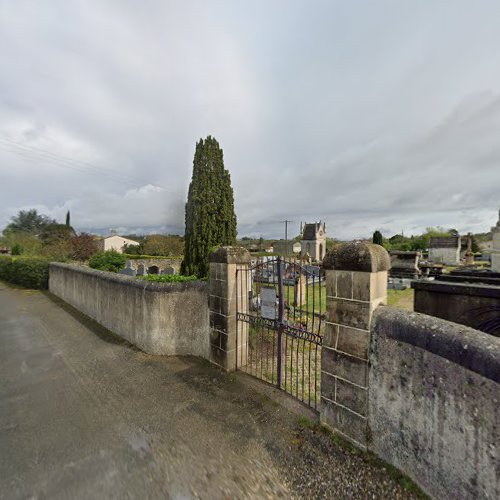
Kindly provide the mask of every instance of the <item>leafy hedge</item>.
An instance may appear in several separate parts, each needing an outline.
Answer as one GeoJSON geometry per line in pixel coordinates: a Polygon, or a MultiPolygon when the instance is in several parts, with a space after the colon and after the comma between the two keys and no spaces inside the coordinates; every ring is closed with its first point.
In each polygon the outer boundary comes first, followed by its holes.
{"type": "Polygon", "coordinates": [[[50,260],[37,257],[27,257],[13,258],[6,256],[0,256],[0,279],[4,280],[11,283],[20,285],[27,288],[38,289],[48,289],[49,265],[50,260]]]}
{"type": "Polygon", "coordinates": [[[149,259],[167,259],[172,260],[177,259],[181,259],[184,257],[180,256],[154,256],[150,255],[130,254],[123,254],[125,255],[127,260],[149,259]]]}
{"type": "Polygon", "coordinates": [[[126,255],[119,253],[115,251],[104,251],[96,254],[90,258],[88,263],[90,267],[99,270],[113,272],[117,273],[118,272],[125,267],[127,259],[126,255]]]}
{"type": "Polygon", "coordinates": [[[136,278],[154,282],[167,283],[186,282],[195,281],[199,279],[195,276],[171,275],[160,275],[151,274],[143,276],[139,276],[136,278]]]}

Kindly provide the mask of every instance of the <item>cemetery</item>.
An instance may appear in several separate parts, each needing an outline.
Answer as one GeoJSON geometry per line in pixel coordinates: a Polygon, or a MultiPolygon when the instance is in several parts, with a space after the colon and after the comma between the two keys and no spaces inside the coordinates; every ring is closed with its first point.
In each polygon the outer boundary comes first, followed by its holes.
{"type": "MultiPolygon", "coordinates": [[[[49,288],[52,293],[148,353],[157,354],[188,354],[202,357],[228,371],[241,370],[274,385],[277,377],[283,390],[317,410],[322,423],[362,448],[372,451],[404,472],[432,496],[494,497],[497,486],[495,475],[497,459],[492,447],[498,440],[496,399],[500,382],[500,339],[487,333],[419,312],[411,313],[386,307],[388,274],[391,267],[390,255],[379,245],[354,243],[337,246],[324,257],[316,305],[309,310],[297,293],[298,274],[282,284],[284,288],[295,288],[294,293],[283,294],[284,300],[279,307],[274,261],[264,261],[266,279],[260,280],[247,250],[235,247],[223,247],[210,255],[208,283],[200,281],[171,284],[142,283],[137,277],[104,272],[67,264],[51,264],[49,288]],[[278,343],[273,324],[280,320],[288,331],[278,343]],[[273,299],[263,294],[271,284],[273,299]],[[275,358],[279,348],[283,351],[281,357],[275,358]],[[260,300],[251,301],[259,292],[260,300]]],[[[467,300],[475,296],[469,291],[467,300]]]]}
{"type": "MultiPolygon", "coordinates": [[[[398,468],[431,497],[494,498],[498,493],[496,444],[500,438],[497,424],[500,363],[500,273],[494,269],[499,248],[500,220],[492,230],[491,267],[475,263],[471,236],[431,236],[428,250],[386,250],[382,245],[360,241],[336,244],[328,250],[325,222],[304,223],[300,243],[282,240],[271,254],[251,254],[247,249],[234,245],[217,246],[203,258],[191,244],[197,233],[187,236],[185,258],[125,254],[116,250],[94,253],[86,260],[78,262],[37,261],[36,279],[51,295],[149,356],[195,356],[226,372],[241,373],[279,391],[303,405],[325,429],[398,468]],[[403,291],[414,292],[412,311],[387,306],[389,294],[403,291]]],[[[30,260],[8,255],[0,259],[0,277],[22,277],[33,265],[30,260]]]]}

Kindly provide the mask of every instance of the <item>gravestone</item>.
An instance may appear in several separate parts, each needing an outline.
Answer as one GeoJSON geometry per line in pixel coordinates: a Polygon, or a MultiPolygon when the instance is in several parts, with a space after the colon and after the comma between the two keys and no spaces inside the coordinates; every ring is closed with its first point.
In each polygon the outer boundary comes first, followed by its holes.
{"type": "Polygon", "coordinates": [[[470,266],[474,265],[474,255],[472,251],[472,236],[470,232],[469,231],[467,238],[467,250],[465,254],[465,264],[466,266],[470,266]]]}
{"type": "Polygon", "coordinates": [[[168,266],[162,270],[161,274],[164,275],[174,275],[175,273],[174,267],[168,266]]]}
{"type": "Polygon", "coordinates": [[[306,298],[307,294],[307,276],[301,273],[295,279],[294,293],[293,302],[293,306],[299,308],[306,304],[307,300],[306,298]]]}
{"type": "Polygon", "coordinates": [[[139,276],[145,276],[149,273],[147,273],[147,269],[145,265],[145,264],[140,263],[138,267],[137,274],[139,276]]]}
{"type": "Polygon", "coordinates": [[[127,261],[126,266],[125,268],[119,271],[119,273],[125,275],[129,276],[133,276],[135,277],[137,273],[135,269],[132,267],[132,263],[131,261],[127,261]]]}

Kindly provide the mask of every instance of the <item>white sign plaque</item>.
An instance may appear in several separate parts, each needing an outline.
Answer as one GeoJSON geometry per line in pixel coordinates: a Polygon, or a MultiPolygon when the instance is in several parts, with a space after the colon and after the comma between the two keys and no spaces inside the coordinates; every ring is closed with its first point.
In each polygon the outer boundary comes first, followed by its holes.
{"type": "Polygon", "coordinates": [[[262,287],[260,295],[261,295],[261,314],[263,318],[275,320],[276,318],[276,302],[277,296],[275,287],[262,287]]]}

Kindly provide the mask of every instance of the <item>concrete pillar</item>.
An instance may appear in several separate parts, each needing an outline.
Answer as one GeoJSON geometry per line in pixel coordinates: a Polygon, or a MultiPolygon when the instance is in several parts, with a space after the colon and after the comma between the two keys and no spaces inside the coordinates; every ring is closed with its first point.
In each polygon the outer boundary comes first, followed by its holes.
{"type": "Polygon", "coordinates": [[[370,328],[372,315],[376,307],[387,302],[387,275],[390,268],[390,257],[386,250],[379,245],[362,243],[352,243],[337,246],[324,257],[323,266],[326,276],[326,321],[321,360],[321,421],[361,447],[366,449],[369,438],[367,413],[368,405],[368,353],[370,342],[370,328]]]}
{"type": "Polygon", "coordinates": [[[249,279],[236,279],[236,272],[238,268],[239,275],[248,278],[250,255],[246,249],[239,247],[223,247],[209,255],[209,293],[210,329],[211,361],[228,371],[233,371],[236,367],[236,357],[238,353],[238,364],[242,359],[246,364],[246,355],[248,328],[248,323],[240,324],[240,337],[238,341],[238,351],[236,339],[237,329],[236,313],[238,304],[238,312],[248,313],[248,289],[251,285],[249,279]]]}

